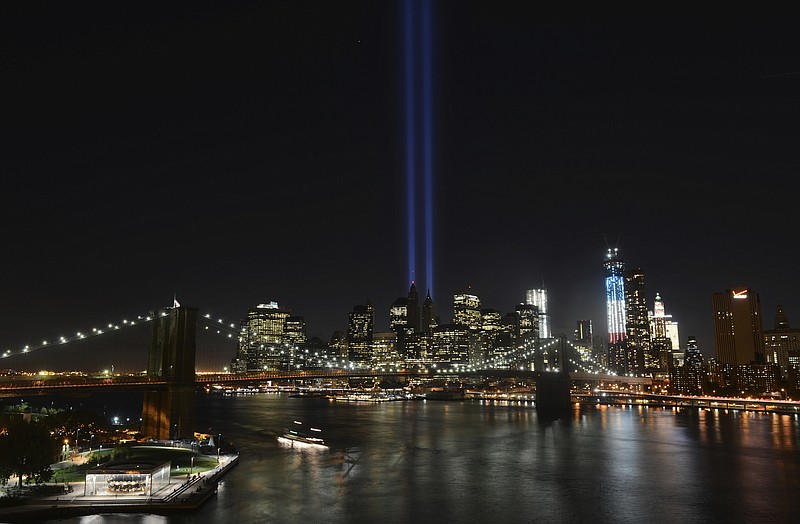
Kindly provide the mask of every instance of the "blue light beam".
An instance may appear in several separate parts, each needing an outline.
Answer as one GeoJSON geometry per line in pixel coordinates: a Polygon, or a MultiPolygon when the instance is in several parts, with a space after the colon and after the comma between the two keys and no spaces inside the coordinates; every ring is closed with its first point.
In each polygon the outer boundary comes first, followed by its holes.
{"type": "Polygon", "coordinates": [[[408,258],[408,280],[413,282],[414,278],[416,259],[416,187],[415,183],[416,173],[416,157],[415,153],[416,141],[415,128],[416,124],[415,115],[416,110],[415,97],[414,52],[414,40],[413,21],[414,17],[413,0],[407,0],[404,5],[405,71],[406,160],[406,167],[408,258]]]}
{"type": "Polygon", "coordinates": [[[423,31],[422,38],[422,75],[423,115],[424,199],[425,240],[426,270],[426,284],[432,295],[434,287],[433,260],[433,128],[432,106],[433,104],[432,83],[431,2],[423,1],[422,24],[423,31]]]}

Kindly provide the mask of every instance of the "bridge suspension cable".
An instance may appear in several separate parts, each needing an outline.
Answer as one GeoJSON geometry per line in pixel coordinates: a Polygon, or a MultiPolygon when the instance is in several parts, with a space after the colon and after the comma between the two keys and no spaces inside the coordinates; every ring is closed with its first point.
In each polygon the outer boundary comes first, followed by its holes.
{"type": "MultiPolygon", "coordinates": [[[[77,331],[74,335],[53,337],[44,339],[37,343],[30,343],[18,349],[5,349],[0,354],[0,358],[5,358],[27,354],[35,351],[98,337],[153,321],[155,317],[155,312],[149,312],[145,315],[125,318],[119,321],[104,323],[99,327],[77,331]]],[[[222,319],[214,319],[210,312],[198,315],[198,320],[204,324],[205,330],[212,331],[230,338],[237,336],[238,332],[234,323],[227,323],[222,319]]],[[[167,314],[162,312],[162,317],[167,314]]]]}

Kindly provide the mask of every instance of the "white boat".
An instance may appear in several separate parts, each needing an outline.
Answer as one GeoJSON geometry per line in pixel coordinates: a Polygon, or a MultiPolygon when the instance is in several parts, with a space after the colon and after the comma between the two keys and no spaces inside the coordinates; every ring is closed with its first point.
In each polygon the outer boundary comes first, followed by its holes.
{"type": "MultiPolygon", "coordinates": [[[[277,436],[277,439],[280,444],[287,447],[325,449],[329,447],[323,438],[303,433],[299,431],[287,429],[282,435],[277,436]]],[[[319,435],[321,431],[320,429],[311,427],[309,429],[319,435]]],[[[294,421],[295,424],[302,425],[302,422],[294,421]]]]}

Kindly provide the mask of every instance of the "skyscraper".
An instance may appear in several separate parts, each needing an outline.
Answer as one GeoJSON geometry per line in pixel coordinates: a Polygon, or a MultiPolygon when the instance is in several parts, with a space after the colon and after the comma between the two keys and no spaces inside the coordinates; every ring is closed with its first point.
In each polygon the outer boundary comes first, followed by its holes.
{"type": "Polygon", "coordinates": [[[422,306],[422,324],[420,328],[422,332],[431,333],[434,327],[438,324],[435,309],[435,305],[431,297],[430,290],[428,290],[427,295],[422,306]]]}
{"type": "Polygon", "coordinates": [[[526,291],[526,305],[535,305],[538,309],[539,335],[540,338],[551,338],[551,327],[549,311],[547,301],[547,293],[546,289],[541,288],[537,289],[531,289],[526,291]]]}
{"type": "Polygon", "coordinates": [[[605,281],[608,334],[609,344],[614,344],[624,341],[626,336],[625,311],[624,266],[624,261],[619,257],[617,248],[610,249],[609,247],[604,264],[606,274],[605,281]]]}
{"type": "Polygon", "coordinates": [[[368,363],[372,358],[372,344],[374,320],[374,311],[371,303],[368,299],[366,305],[358,305],[354,306],[353,310],[349,315],[349,319],[347,336],[348,348],[348,359],[354,362],[368,363]]]}
{"type": "Polygon", "coordinates": [[[737,290],[728,289],[723,293],[714,293],[712,300],[714,319],[714,326],[716,357],[721,364],[744,365],[754,362],[758,364],[764,363],[764,342],[759,295],[751,290],[745,288],[737,290]]]}
{"type": "Polygon", "coordinates": [[[661,295],[657,292],[655,298],[653,312],[648,314],[650,326],[651,348],[652,357],[659,368],[666,369],[671,365],[681,365],[683,358],[683,353],[680,349],[680,340],[678,328],[678,323],[672,319],[672,315],[666,313],[665,305],[661,295]]]}
{"type": "Polygon", "coordinates": [[[574,336],[574,344],[580,355],[583,361],[591,357],[592,353],[592,339],[593,341],[591,320],[585,319],[577,320],[574,336]]]}
{"type": "Polygon", "coordinates": [[[697,340],[695,336],[688,336],[684,364],[686,366],[693,366],[699,368],[703,366],[704,358],[698,346],[697,340]]]}
{"type": "Polygon", "coordinates": [[[290,310],[279,307],[278,302],[260,303],[248,311],[247,318],[240,324],[239,347],[237,351],[237,357],[247,371],[279,370],[281,366],[281,352],[284,343],[289,343],[286,334],[286,323],[291,314],[290,310]]]}
{"type": "Polygon", "coordinates": [[[800,366],[800,329],[792,329],[781,304],[778,304],[774,325],[774,329],[764,331],[765,349],[765,358],[768,363],[779,364],[784,375],[788,374],[790,365],[796,367],[800,366]]]}
{"type": "Polygon", "coordinates": [[[644,274],[640,267],[625,271],[625,286],[624,290],[625,298],[626,315],[625,319],[627,344],[625,352],[626,358],[626,371],[630,372],[641,373],[647,368],[651,368],[655,365],[651,362],[650,347],[650,330],[646,300],[644,274]]]}
{"type": "Polygon", "coordinates": [[[466,291],[457,291],[454,295],[454,310],[452,323],[458,325],[463,325],[468,327],[472,330],[478,330],[481,324],[480,301],[479,297],[470,288],[466,291]]]}
{"type": "Polygon", "coordinates": [[[415,332],[420,332],[420,309],[417,290],[414,281],[412,281],[407,297],[407,323],[410,329],[411,329],[415,332]]]}
{"type": "Polygon", "coordinates": [[[398,297],[390,307],[390,329],[395,332],[399,332],[405,330],[408,320],[408,299],[405,297],[398,297]]]}

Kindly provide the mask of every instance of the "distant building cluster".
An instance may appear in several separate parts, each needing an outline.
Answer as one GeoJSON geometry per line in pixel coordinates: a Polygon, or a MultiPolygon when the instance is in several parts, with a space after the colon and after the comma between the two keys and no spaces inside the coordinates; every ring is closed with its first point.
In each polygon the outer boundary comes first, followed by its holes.
{"type": "MultiPolygon", "coordinates": [[[[606,347],[596,340],[593,349],[596,358],[620,374],[651,376],[667,390],[679,394],[761,395],[800,396],[800,329],[792,329],[781,305],[777,307],[774,329],[765,331],[762,325],[760,300],[758,294],[748,288],[730,289],[712,296],[715,345],[715,357],[706,362],[694,336],[687,336],[686,346],[681,346],[678,324],[666,310],[661,293],[656,293],[651,309],[646,301],[644,273],[641,268],[627,269],[617,249],[609,249],[604,262],[608,334],[606,347]]],[[[581,345],[588,348],[588,340],[581,334],[581,345]]]]}
{"type": "MultiPolygon", "coordinates": [[[[412,282],[407,295],[398,298],[388,307],[389,331],[383,332],[375,330],[375,308],[370,301],[354,306],[348,317],[347,331],[335,331],[328,342],[306,338],[304,319],[273,302],[260,304],[249,310],[247,317],[241,322],[237,353],[231,364],[231,371],[240,373],[249,372],[311,368],[330,364],[378,367],[441,367],[455,369],[490,367],[504,369],[550,370],[560,366],[558,349],[564,350],[564,341],[552,337],[545,289],[527,290],[525,302],[515,306],[514,311],[504,314],[497,310],[482,308],[480,296],[471,288],[453,293],[453,315],[449,323],[443,323],[438,315],[429,290],[421,304],[416,284],[412,282]]],[[[583,327],[591,340],[591,323],[583,327]]]]}
{"type": "Polygon", "coordinates": [[[304,318],[273,302],[257,304],[241,322],[236,355],[230,369],[238,373],[350,366],[379,368],[518,369],[541,371],[561,369],[649,377],[665,392],[692,394],[760,394],[779,392],[783,396],[800,397],[800,329],[793,329],[779,304],[773,330],[763,330],[759,295],[748,288],[730,290],[712,295],[716,356],[706,361],[694,336],[688,336],[682,345],[678,322],[668,313],[662,295],[657,292],[652,303],[647,300],[644,271],[638,267],[627,270],[617,248],[608,250],[604,263],[608,333],[606,337],[593,333],[591,319],[577,319],[572,337],[552,331],[547,289],[527,289],[524,300],[507,313],[483,307],[479,294],[470,287],[452,294],[453,315],[449,322],[441,322],[429,290],[422,302],[414,281],[405,296],[398,297],[387,309],[376,310],[370,301],[355,305],[347,317],[347,330],[335,331],[328,341],[307,337],[304,318]],[[389,331],[376,330],[375,314],[388,316],[389,331]]]}
{"type": "Polygon", "coordinates": [[[681,349],[678,325],[666,311],[663,298],[657,292],[651,309],[647,302],[645,288],[645,274],[641,268],[626,270],[624,261],[619,255],[617,248],[608,250],[604,264],[605,272],[606,304],[608,332],[608,344],[606,348],[600,347],[596,348],[596,357],[612,369],[621,374],[643,375],[650,374],[655,376],[667,373],[670,368],[683,363],[684,353],[681,349]]]}

